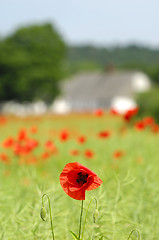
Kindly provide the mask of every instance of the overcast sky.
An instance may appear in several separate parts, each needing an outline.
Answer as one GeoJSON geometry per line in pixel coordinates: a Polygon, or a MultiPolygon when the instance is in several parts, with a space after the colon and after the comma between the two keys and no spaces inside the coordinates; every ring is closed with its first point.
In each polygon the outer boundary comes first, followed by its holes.
{"type": "Polygon", "coordinates": [[[0,35],[5,36],[9,34],[19,27],[29,24],[38,24],[46,22],[50,22],[54,24],[67,42],[71,44],[88,43],[92,43],[98,45],[103,45],[139,43],[154,47],[159,47],[159,0],[83,0],[0,0],[0,35]]]}

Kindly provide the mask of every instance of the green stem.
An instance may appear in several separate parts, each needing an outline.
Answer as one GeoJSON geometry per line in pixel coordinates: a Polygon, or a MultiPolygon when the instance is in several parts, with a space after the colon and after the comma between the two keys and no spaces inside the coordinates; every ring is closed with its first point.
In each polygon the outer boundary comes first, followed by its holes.
{"type": "Polygon", "coordinates": [[[42,199],[42,205],[44,208],[44,204],[43,200],[45,196],[47,197],[49,205],[50,219],[51,228],[52,234],[52,239],[55,240],[53,228],[53,224],[52,217],[51,208],[50,199],[48,195],[47,194],[43,194],[42,199]]]}
{"type": "Polygon", "coordinates": [[[86,222],[87,217],[89,208],[93,200],[95,200],[96,208],[97,210],[98,206],[97,203],[97,199],[96,198],[92,198],[87,208],[87,209],[84,222],[83,227],[82,234],[82,238],[83,240],[84,233],[86,222]]]}
{"type": "Polygon", "coordinates": [[[78,239],[80,240],[81,232],[82,219],[83,209],[84,200],[82,200],[81,209],[80,219],[79,230],[79,234],[78,239]]]}
{"type": "Polygon", "coordinates": [[[138,234],[138,240],[142,239],[140,237],[140,232],[138,230],[134,229],[133,229],[130,234],[127,240],[129,240],[132,234],[136,231],[138,234]]]}

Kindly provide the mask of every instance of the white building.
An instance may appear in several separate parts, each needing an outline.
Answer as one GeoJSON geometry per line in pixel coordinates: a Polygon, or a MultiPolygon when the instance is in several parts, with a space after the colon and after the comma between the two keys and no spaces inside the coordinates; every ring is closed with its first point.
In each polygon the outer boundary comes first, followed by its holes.
{"type": "Polygon", "coordinates": [[[122,100],[127,101],[127,100],[135,105],[134,97],[136,93],[143,92],[149,90],[151,86],[151,82],[147,75],[142,72],[130,71],[112,71],[114,72],[103,73],[99,72],[83,73],[72,76],[71,78],[62,82],[61,87],[62,95],[58,101],[58,98],[55,102],[56,108],[54,106],[55,112],[62,111],[59,109],[62,109],[60,101],[62,101],[63,108],[64,112],[73,111],[88,111],[93,110],[98,108],[107,109],[113,106],[114,102],[116,104],[118,99],[122,100]],[[59,108],[57,107],[59,103],[59,108]]]}

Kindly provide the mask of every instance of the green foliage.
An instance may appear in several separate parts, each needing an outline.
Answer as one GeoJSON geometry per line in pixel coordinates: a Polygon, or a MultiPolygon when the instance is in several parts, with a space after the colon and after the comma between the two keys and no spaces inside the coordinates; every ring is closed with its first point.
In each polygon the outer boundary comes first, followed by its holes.
{"type": "Polygon", "coordinates": [[[148,73],[151,77],[155,84],[159,85],[159,66],[157,67],[156,68],[151,70],[152,71],[148,73]]]}
{"type": "MultiPolygon", "coordinates": [[[[159,81],[159,49],[151,49],[147,47],[139,46],[135,45],[110,47],[97,47],[89,45],[84,45],[86,46],[77,46],[69,47],[68,56],[68,61],[70,64],[72,68],[72,73],[76,68],[76,70],[80,69],[80,71],[82,67],[81,63],[83,62],[87,62],[92,63],[95,67],[96,65],[96,69],[104,69],[110,66],[114,66],[117,68],[129,69],[142,70],[145,72],[156,82],[156,75],[157,73],[158,83],[159,81]]],[[[83,70],[85,66],[86,65],[84,65],[83,70]]]]}
{"type": "Polygon", "coordinates": [[[72,231],[70,231],[70,232],[75,240],[79,240],[79,239],[77,235],[77,234],[72,231]]]}
{"type": "Polygon", "coordinates": [[[96,62],[102,66],[107,66],[105,65],[113,64],[120,67],[128,65],[135,67],[138,66],[158,66],[159,62],[159,49],[152,49],[141,46],[133,45],[126,46],[108,47],[97,47],[89,45],[87,46],[88,45],[84,46],[79,46],[69,47],[69,50],[68,59],[70,62],[75,63],[83,61],[92,61],[96,62]]]}
{"type": "Polygon", "coordinates": [[[142,116],[151,116],[155,118],[158,123],[159,119],[159,87],[156,87],[151,90],[147,92],[138,94],[136,98],[138,104],[140,109],[139,114],[142,116]]]}
{"type": "Polygon", "coordinates": [[[134,232],[136,232],[138,237],[138,240],[142,239],[140,237],[140,232],[138,230],[134,229],[133,229],[130,234],[127,240],[130,240],[131,237],[134,232]]]}
{"type": "Polygon", "coordinates": [[[0,101],[5,100],[16,99],[21,101],[26,100],[43,99],[47,101],[53,100],[59,92],[58,82],[63,76],[62,67],[64,60],[66,48],[64,43],[60,36],[51,24],[46,24],[39,26],[33,26],[22,28],[18,30],[12,35],[8,37],[0,42],[0,76],[1,80],[0,87],[0,101]]]}

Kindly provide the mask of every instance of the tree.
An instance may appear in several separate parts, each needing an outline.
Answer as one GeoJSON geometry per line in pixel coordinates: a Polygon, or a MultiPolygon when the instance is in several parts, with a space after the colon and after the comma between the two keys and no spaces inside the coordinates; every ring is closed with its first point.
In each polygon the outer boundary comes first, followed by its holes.
{"type": "Polygon", "coordinates": [[[6,38],[0,42],[0,100],[17,100],[22,101],[26,100],[30,101],[31,100],[42,99],[48,102],[52,101],[59,93],[58,81],[63,77],[63,64],[65,57],[66,47],[61,37],[57,32],[54,27],[50,24],[45,24],[40,26],[35,26],[25,27],[18,30],[12,35],[6,38]]]}

